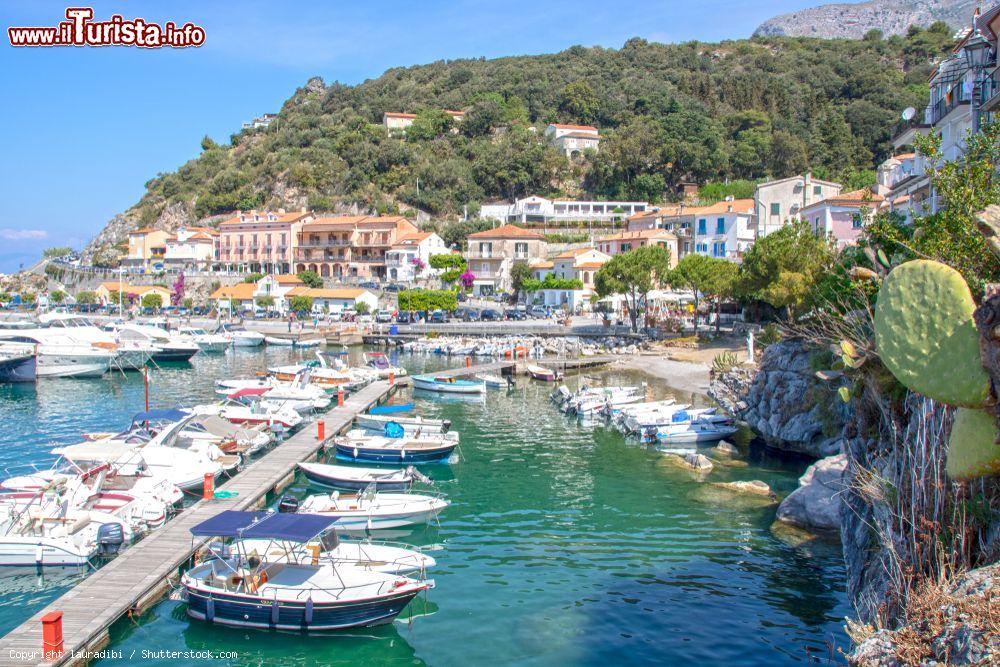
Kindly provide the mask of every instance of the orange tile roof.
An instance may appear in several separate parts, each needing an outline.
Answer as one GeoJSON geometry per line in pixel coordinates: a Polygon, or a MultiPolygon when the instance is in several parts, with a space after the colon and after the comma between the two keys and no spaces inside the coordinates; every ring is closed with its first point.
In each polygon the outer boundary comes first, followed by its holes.
{"type": "Polygon", "coordinates": [[[908,153],[905,153],[893,156],[895,159],[899,160],[912,159],[916,157],[916,154],[912,152],[908,153]]]}
{"type": "Polygon", "coordinates": [[[550,123],[550,126],[560,129],[581,130],[588,131],[586,130],[598,132],[598,128],[588,125],[558,124],[560,123],[550,123]]]}
{"type": "Polygon", "coordinates": [[[129,232],[129,235],[143,235],[155,232],[166,231],[151,227],[143,227],[129,232]]]}
{"type": "Polygon", "coordinates": [[[500,227],[471,234],[467,238],[486,239],[499,239],[516,238],[544,240],[544,236],[535,232],[510,224],[505,224],[500,227]]]}
{"type": "Polygon", "coordinates": [[[566,259],[573,258],[586,253],[596,250],[594,247],[587,247],[575,248],[566,250],[556,256],[555,259],[566,259]]]}
{"type": "Polygon", "coordinates": [[[417,232],[401,235],[396,241],[395,246],[418,244],[429,238],[432,234],[432,232],[417,232]]]}
{"type": "Polygon", "coordinates": [[[459,110],[447,110],[447,109],[443,111],[450,115],[455,116],[459,116],[464,117],[464,116],[466,112],[459,110]]]}
{"type": "Polygon", "coordinates": [[[529,267],[533,269],[540,269],[553,268],[555,264],[551,261],[550,261],[539,260],[529,263],[529,267]]]}
{"type": "Polygon", "coordinates": [[[596,269],[602,267],[607,261],[592,261],[578,264],[573,268],[578,269],[596,269]]]}
{"type": "Polygon", "coordinates": [[[278,274],[273,276],[276,282],[280,284],[301,284],[304,282],[297,275],[291,274],[278,274]]]}
{"type": "Polygon", "coordinates": [[[884,200],[884,196],[874,193],[866,187],[858,190],[845,193],[818,201],[802,208],[802,211],[825,206],[835,206],[848,207],[870,205],[876,205],[884,200]]]}
{"type": "Polygon", "coordinates": [[[370,290],[355,288],[312,288],[301,286],[294,288],[287,293],[287,296],[306,296],[314,298],[339,299],[354,299],[370,290]]]}
{"type": "Polygon", "coordinates": [[[395,112],[384,112],[385,117],[395,118],[414,119],[416,118],[416,114],[409,113],[395,112]]]}
{"type": "Polygon", "coordinates": [[[659,229],[645,229],[647,230],[626,231],[611,235],[599,238],[598,241],[626,241],[630,240],[659,238],[668,239],[677,239],[676,235],[667,230],[659,229]]]}
{"type": "Polygon", "coordinates": [[[584,132],[575,131],[563,135],[559,138],[578,138],[594,140],[600,140],[600,135],[595,135],[590,133],[584,132]]]}
{"type": "Polygon", "coordinates": [[[253,299],[256,288],[256,284],[252,283],[237,283],[237,284],[220,287],[211,294],[210,299],[248,300],[253,299]]]}
{"type": "Polygon", "coordinates": [[[278,213],[271,211],[259,211],[255,213],[265,219],[254,221],[252,218],[254,211],[243,211],[242,215],[252,219],[241,220],[239,216],[234,214],[233,217],[227,219],[219,223],[219,227],[244,224],[283,223],[288,223],[295,222],[306,216],[311,215],[307,212],[278,213]],[[277,220],[268,220],[266,219],[269,214],[273,214],[277,220]]]}

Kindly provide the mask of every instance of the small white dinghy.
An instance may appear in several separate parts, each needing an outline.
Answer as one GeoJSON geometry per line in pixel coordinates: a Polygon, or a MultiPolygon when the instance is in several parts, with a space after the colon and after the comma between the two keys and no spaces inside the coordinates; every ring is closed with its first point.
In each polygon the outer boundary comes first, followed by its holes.
{"type": "Polygon", "coordinates": [[[256,555],[267,562],[321,565],[331,564],[335,567],[347,566],[361,568],[370,571],[397,574],[423,572],[436,565],[435,559],[413,548],[377,543],[339,540],[335,532],[331,531],[319,539],[303,544],[287,544],[264,539],[244,539],[233,547],[250,555],[256,555]]]}
{"type": "Polygon", "coordinates": [[[297,464],[309,481],[315,485],[332,488],[362,490],[374,485],[375,490],[384,491],[408,491],[415,480],[430,481],[412,467],[400,469],[376,468],[325,464],[310,462],[302,462],[297,464]]]}
{"type": "Polygon", "coordinates": [[[332,527],[338,531],[363,531],[403,527],[418,524],[428,523],[451,503],[442,498],[431,495],[367,491],[357,495],[343,495],[336,491],[328,495],[322,494],[309,496],[297,505],[296,513],[313,514],[338,519],[332,527]]]}
{"type": "Polygon", "coordinates": [[[479,374],[475,376],[477,380],[481,380],[487,388],[501,388],[507,385],[506,380],[501,376],[486,374],[479,374]]]}
{"type": "Polygon", "coordinates": [[[443,434],[449,432],[451,425],[449,420],[430,419],[419,416],[410,417],[398,415],[385,415],[359,414],[356,418],[357,425],[362,428],[383,433],[388,424],[395,423],[402,427],[407,434],[413,434],[417,432],[428,435],[443,434]]]}

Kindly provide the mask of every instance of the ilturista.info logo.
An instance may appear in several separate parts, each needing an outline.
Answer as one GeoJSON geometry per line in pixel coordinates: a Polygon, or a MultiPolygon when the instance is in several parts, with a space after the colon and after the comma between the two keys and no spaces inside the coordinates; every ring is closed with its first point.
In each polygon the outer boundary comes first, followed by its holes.
{"type": "Polygon", "coordinates": [[[60,21],[56,26],[16,27],[12,26],[7,29],[10,44],[15,47],[100,46],[129,46],[145,48],[177,48],[200,47],[205,41],[206,36],[204,28],[189,22],[179,25],[171,21],[160,24],[140,18],[126,19],[119,15],[112,15],[107,21],[93,21],[94,11],[89,7],[70,7],[65,10],[66,21],[60,21]]]}

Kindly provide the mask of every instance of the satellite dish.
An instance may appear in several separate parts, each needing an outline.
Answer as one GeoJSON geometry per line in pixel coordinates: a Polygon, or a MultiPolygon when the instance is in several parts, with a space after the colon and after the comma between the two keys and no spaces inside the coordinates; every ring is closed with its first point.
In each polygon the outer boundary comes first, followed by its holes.
{"type": "Polygon", "coordinates": [[[905,121],[909,121],[913,119],[916,113],[915,108],[911,107],[907,107],[902,113],[902,119],[905,121]]]}

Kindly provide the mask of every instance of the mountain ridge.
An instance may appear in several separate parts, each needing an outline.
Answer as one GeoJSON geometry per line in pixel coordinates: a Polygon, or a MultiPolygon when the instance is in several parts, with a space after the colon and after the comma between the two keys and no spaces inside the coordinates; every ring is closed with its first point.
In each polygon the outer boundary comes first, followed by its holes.
{"type": "Polygon", "coordinates": [[[911,26],[927,27],[938,21],[942,21],[955,31],[967,27],[970,23],[975,9],[982,4],[977,0],[870,0],[860,3],[841,3],[827,4],[777,16],[762,23],[754,32],[754,36],[767,37],[777,36],[860,39],[871,30],[880,30],[885,36],[905,34],[911,26]]]}

